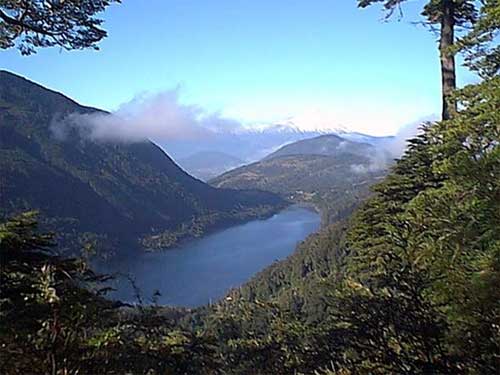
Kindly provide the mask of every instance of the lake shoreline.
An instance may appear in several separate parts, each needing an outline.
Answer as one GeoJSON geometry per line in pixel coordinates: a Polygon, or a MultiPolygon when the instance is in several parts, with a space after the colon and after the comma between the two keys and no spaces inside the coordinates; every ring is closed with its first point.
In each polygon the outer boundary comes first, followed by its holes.
{"type": "Polygon", "coordinates": [[[204,231],[199,236],[183,233],[179,235],[179,231],[172,231],[167,230],[163,232],[166,235],[178,237],[167,245],[161,246],[145,246],[141,243],[143,240],[140,241],[141,245],[140,244],[141,251],[148,253],[153,253],[167,251],[189,243],[189,242],[198,240],[210,235],[230,228],[235,226],[240,225],[256,220],[265,220],[285,210],[294,204],[284,200],[283,203],[279,205],[269,206],[264,212],[255,214],[248,214],[248,216],[241,219],[234,217],[232,217],[227,220],[219,220],[214,224],[206,227],[204,231]]]}
{"type": "Polygon", "coordinates": [[[105,273],[123,275],[109,285],[119,290],[110,294],[107,298],[125,303],[139,302],[135,297],[139,289],[142,297],[142,302],[148,304],[156,304],[169,307],[198,308],[223,299],[231,289],[239,287],[273,263],[286,258],[295,252],[298,244],[320,228],[320,216],[312,208],[293,204],[265,219],[259,219],[227,228],[203,237],[191,240],[165,251],[143,253],[97,263],[97,271],[105,273]],[[152,297],[158,288],[162,295],[154,302],[152,297]],[[129,280],[134,279],[134,286],[129,280]]]}

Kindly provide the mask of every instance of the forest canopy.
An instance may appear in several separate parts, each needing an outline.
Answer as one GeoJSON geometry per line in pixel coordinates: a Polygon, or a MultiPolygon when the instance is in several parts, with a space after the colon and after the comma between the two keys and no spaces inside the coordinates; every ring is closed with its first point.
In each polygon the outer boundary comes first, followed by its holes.
{"type": "MultiPolygon", "coordinates": [[[[0,371],[7,374],[28,374],[34,372],[53,374],[315,374],[497,374],[500,366],[500,87],[498,42],[500,3],[496,0],[484,0],[479,8],[470,9],[471,2],[458,0],[429,1],[424,11],[434,23],[433,15],[443,16],[438,7],[459,5],[456,16],[474,22],[471,31],[442,53],[448,57],[462,51],[469,67],[480,74],[481,82],[444,93],[457,106],[440,121],[422,124],[422,132],[408,141],[408,148],[384,180],[373,188],[373,194],[346,220],[334,223],[303,243],[293,256],[268,268],[240,289],[234,291],[219,303],[192,311],[156,306],[126,306],[106,300],[105,276],[95,274],[83,260],[62,258],[57,255],[53,234],[39,233],[35,212],[29,212],[3,221],[0,225],[0,371]]],[[[367,1],[359,4],[383,3],[391,11],[403,1],[367,1]]]]}

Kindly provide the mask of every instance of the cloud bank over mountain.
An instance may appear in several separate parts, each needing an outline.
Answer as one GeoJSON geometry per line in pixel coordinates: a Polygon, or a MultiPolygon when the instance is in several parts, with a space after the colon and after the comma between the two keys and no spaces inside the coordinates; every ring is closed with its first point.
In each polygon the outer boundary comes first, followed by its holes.
{"type": "Polygon", "coordinates": [[[70,135],[72,130],[76,130],[80,136],[96,141],[128,143],[138,142],[150,139],[160,142],[170,140],[199,140],[214,136],[216,132],[233,130],[242,126],[236,121],[222,117],[217,113],[208,113],[198,106],[182,104],[179,100],[179,89],[153,94],[144,94],[136,97],[131,101],[122,105],[118,110],[112,113],[101,112],[88,114],[74,113],[62,118],[58,117],[54,118],[51,128],[56,138],[65,139],[70,135]]]}
{"type": "Polygon", "coordinates": [[[396,134],[382,146],[394,157],[400,157],[406,148],[408,140],[414,137],[422,132],[422,126],[427,123],[431,123],[438,120],[438,115],[429,115],[418,120],[405,125],[401,126],[396,134]]]}
{"type": "MultiPolygon", "coordinates": [[[[222,115],[216,112],[210,112],[197,105],[185,104],[181,102],[179,88],[154,94],[143,94],[122,105],[115,112],[73,113],[63,117],[57,116],[53,119],[51,127],[53,134],[57,139],[62,140],[77,136],[97,142],[131,143],[151,140],[161,146],[174,158],[185,158],[197,152],[210,151],[227,152],[247,162],[261,159],[285,144],[327,133],[329,131],[311,130],[304,130],[299,118],[289,118],[282,122],[272,123],[246,124],[222,115]]],[[[373,168],[379,168],[387,163],[388,157],[395,158],[400,157],[406,146],[406,140],[417,134],[419,126],[426,121],[434,120],[436,116],[429,116],[404,126],[392,137],[375,137],[353,132],[348,129],[331,127],[331,133],[335,133],[347,139],[363,142],[372,143],[377,146],[377,152],[369,156],[373,159],[373,168]]]]}

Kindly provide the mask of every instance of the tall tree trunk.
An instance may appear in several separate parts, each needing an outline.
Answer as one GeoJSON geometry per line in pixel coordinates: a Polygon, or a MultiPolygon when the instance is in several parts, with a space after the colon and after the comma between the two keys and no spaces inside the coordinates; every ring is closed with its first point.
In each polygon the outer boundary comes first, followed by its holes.
{"type": "Polygon", "coordinates": [[[453,0],[442,0],[441,34],[440,35],[440,53],[442,84],[442,119],[445,120],[450,119],[457,110],[457,106],[455,101],[451,100],[451,94],[456,88],[455,58],[455,54],[449,50],[452,45],[453,47],[454,41],[455,14],[453,0]]]}

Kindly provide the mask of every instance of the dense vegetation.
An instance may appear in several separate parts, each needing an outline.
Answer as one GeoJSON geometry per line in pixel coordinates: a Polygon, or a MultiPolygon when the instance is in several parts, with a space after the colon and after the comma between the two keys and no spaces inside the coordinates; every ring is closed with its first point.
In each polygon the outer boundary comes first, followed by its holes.
{"type": "MultiPolygon", "coordinates": [[[[323,225],[329,224],[348,216],[360,202],[370,194],[370,186],[385,175],[390,160],[383,155],[380,160],[350,152],[351,149],[370,149],[372,154],[377,152],[375,147],[367,144],[347,141],[335,136],[321,136],[309,140],[297,142],[287,146],[266,158],[258,162],[229,171],[216,178],[209,181],[211,185],[221,188],[244,189],[257,189],[276,193],[288,201],[310,205],[321,212],[323,225]],[[350,145],[346,150],[337,150],[337,146],[343,142],[350,145]],[[325,140],[335,140],[335,144],[332,148],[325,146],[325,140]],[[303,154],[289,154],[289,152],[299,152],[303,154]],[[321,154],[321,145],[323,145],[323,154],[321,154]]],[[[330,147],[332,142],[328,142],[330,147]]]]}
{"type": "Polygon", "coordinates": [[[31,217],[22,217],[3,224],[1,231],[2,280],[1,311],[2,364],[6,373],[25,373],[32,367],[48,373],[96,373],[240,373],[244,374],[337,373],[458,373],[489,374],[498,371],[500,346],[500,231],[500,159],[498,143],[500,136],[500,79],[496,77],[464,89],[459,96],[462,109],[454,119],[427,126],[424,133],[411,141],[409,149],[385,180],[376,186],[375,193],[346,224],[337,224],[302,245],[297,254],[282,265],[277,264],[215,306],[194,312],[172,311],[156,307],[136,309],[115,307],[94,293],[97,277],[81,264],[49,255],[47,237],[34,234],[31,217]],[[92,289],[81,289],[86,282],[92,289]]]}
{"type": "Polygon", "coordinates": [[[344,229],[340,223],[305,242],[291,258],[266,270],[232,296],[235,303],[224,303],[218,313],[223,317],[232,316],[231,324],[224,322],[236,332],[232,348],[249,363],[243,373],[248,373],[251,366],[261,366],[261,373],[312,372],[320,367],[335,373],[468,373],[483,374],[496,373],[500,364],[500,291],[498,287],[500,279],[500,157],[499,153],[500,127],[500,79],[496,77],[477,85],[465,88],[458,97],[462,109],[454,119],[427,126],[424,133],[411,141],[407,152],[384,181],[376,186],[374,195],[356,213],[344,229]],[[241,318],[250,308],[247,303],[257,310],[264,303],[272,303],[247,319],[241,318]],[[256,321],[267,328],[255,328],[256,321]],[[258,354],[270,359],[267,364],[258,354]]]}
{"type": "Polygon", "coordinates": [[[200,372],[199,368],[210,368],[211,364],[204,361],[213,359],[213,345],[202,336],[176,327],[179,312],[160,309],[121,310],[100,296],[107,291],[99,286],[107,277],[95,275],[82,261],[74,259],[61,259],[55,255],[52,235],[37,235],[34,213],[27,213],[0,225],[1,258],[0,321],[0,373],[5,374],[98,374],[151,373],[172,374],[200,372]]]}
{"type": "Polygon", "coordinates": [[[335,156],[339,156],[347,153],[357,155],[365,156],[373,154],[377,152],[376,147],[368,143],[353,141],[345,139],[338,135],[331,134],[320,135],[320,136],[291,143],[283,146],[266,157],[267,160],[283,156],[298,155],[314,155],[335,156]]]}
{"type": "Polygon", "coordinates": [[[373,195],[346,221],[336,223],[304,243],[293,257],[266,270],[246,286],[232,293],[217,305],[194,311],[174,311],[159,307],[117,308],[104,299],[98,284],[104,277],[95,275],[81,261],[59,258],[51,253],[52,237],[37,234],[32,214],[25,214],[0,224],[1,287],[0,292],[0,370],[8,374],[44,373],[55,374],[124,374],[497,374],[500,367],[500,135],[500,86],[498,49],[485,46],[500,26],[500,4],[493,0],[484,2],[480,19],[462,45],[470,51],[467,62],[485,78],[480,84],[468,86],[456,93],[457,112],[447,120],[426,125],[423,133],[410,141],[407,151],[383,181],[375,186],[373,195]]]}
{"type": "Polygon", "coordinates": [[[62,124],[65,115],[77,113],[97,113],[94,109],[83,107],[60,94],[53,92],[3,70],[0,74],[0,172],[2,176],[1,205],[3,215],[11,215],[27,210],[39,209],[41,223],[45,229],[56,231],[61,246],[71,247],[82,242],[99,242],[109,249],[134,250],[141,244],[149,248],[169,247],[184,238],[197,236],[219,227],[270,214],[283,206],[282,200],[272,194],[253,191],[244,192],[215,189],[193,178],[180,169],[164,152],[151,142],[127,143],[115,143],[92,141],[81,134],[81,129],[65,128],[68,133],[62,138],[55,136],[53,129],[58,118],[62,124]]]}

